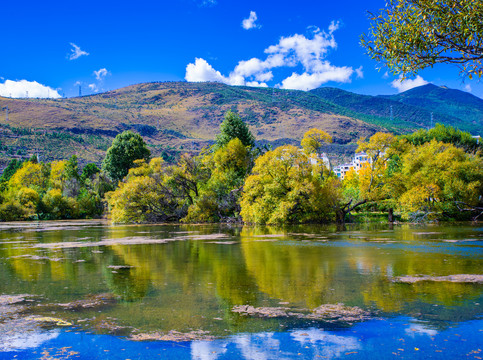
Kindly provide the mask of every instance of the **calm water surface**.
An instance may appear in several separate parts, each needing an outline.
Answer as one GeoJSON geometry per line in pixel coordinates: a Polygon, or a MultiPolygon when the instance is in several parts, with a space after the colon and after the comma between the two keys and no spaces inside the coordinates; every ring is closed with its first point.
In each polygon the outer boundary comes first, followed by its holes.
{"type": "Polygon", "coordinates": [[[404,225],[391,227],[387,225],[349,226],[343,230],[336,227],[303,226],[288,228],[208,226],[114,226],[93,222],[0,223],[0,359],[152,359],[247,359],[420,358],[483,358],[483,283],[439,281],[398,282],[400,276],[438,276],[483,274],[483,228],[482,224],[438,225],[404,225]],[[360,319],[343,317],[319,318],[309,317],[313,310],[328,304],[338,304],[345,309],[362,311],[366,315],[360,319]],[[260,308],[281,310],[288,316],[262,316],[258,313],[247,315],[233,311],[244,305],[260,308]],[[180,336],[181,342],[155,340],[167,335],[180,336]]]}

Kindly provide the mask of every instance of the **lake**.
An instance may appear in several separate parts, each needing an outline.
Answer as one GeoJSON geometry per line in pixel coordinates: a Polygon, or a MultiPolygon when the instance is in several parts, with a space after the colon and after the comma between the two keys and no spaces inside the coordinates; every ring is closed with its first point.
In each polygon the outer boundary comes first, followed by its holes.
{"type": "Polygon", "coordinates": [[[148,225],[114,226],[94,221],[70,221],[64,222],[0,223],[0,359],[253,359],[384,359],[395,358],[412,359],[483,358],[483,226],[479,224],[433,225],[349,225],[343,229],[334,226],[254,227],[211,225],[148,225]]]}

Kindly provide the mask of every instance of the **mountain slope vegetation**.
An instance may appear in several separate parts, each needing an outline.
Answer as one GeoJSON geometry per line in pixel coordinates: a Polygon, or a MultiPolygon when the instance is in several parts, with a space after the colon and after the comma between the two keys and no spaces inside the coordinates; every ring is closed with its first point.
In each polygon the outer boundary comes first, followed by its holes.
{"type": "Polygon", "coordinates": [[[435,121],[472,131],[479,128],[481,121],[480,110],[483,106],[483,100],[476,98],[473,104],[456,90],[441,89],[441,93],[431,92],[431,99],[437,108],[423,103],[428,92],[423,92],[420,96],[415,93],[405,97],[405,93],[392,97],[379,97],[360,95],[333,88],[321,88],[309,92],[266,88],[238,87],[215,83],[157,82],[138,84],[96,95],[59,99],[20,99],[0,98],[0,158],[3,162],[14,157],[27,157],[37,152],[42,160],[65,159],[76,153],[81,163],[94,162],[99,164],[114,136],[125,130],[133,130],[144,137],[153,155],[171,159],[181,152],[198,152],[204,147],[213,143],[225,113],[230,110],[238,113],[247,124],[259,143],[277,146],[285,143],[298,144],[305,131],[314,127],[322,129],[333,137],[334,143],[323,150],[333,154],[348,154],[355,149],[355,141],[362,137],[368,137],[379,131],[389,131],[403,133],[429,126],[431,111],[435,121]],[[470,120],[457,110],[445,112],[443,94],[450,94],[451,102],[446,103],[448,109],[466,109],[465,112],[475,111],[470,120]],[[8,106],[8,122],[5,110],[8,106]]]}

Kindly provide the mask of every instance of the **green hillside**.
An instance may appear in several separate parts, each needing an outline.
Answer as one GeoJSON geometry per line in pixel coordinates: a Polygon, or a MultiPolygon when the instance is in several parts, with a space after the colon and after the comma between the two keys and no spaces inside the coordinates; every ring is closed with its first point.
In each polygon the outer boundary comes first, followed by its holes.
{"type": "Polygon", "coordinates": [[[13,157],[27,157],[37,152],[42,160],[64,159],[74,154],[80,158],[81,163],[90,162],[100,163],[107,148],[116,134],[129,129],[140,133],[145,139],[154,155],[172,159],[181,152],[198,152],[204,147],[212,144],[226,111],[231,110],[238,112],[247,123],[259,142],[277,146],[284,143],[299,143],[305,131],[313,127],[323,129],[333,136],[335,143],[325,149],[332,154],[342,156],[353,153],[356,139],[384,130],[402,133],[429,126],[431,111],[436,122],[452,125],[464,130],[476,130],[481,122],[482,100],[457,91],[430,92],[433,108],[425,102],[428,92],[415,89],[393,97],[379,97],[360,95],[334,88],[321,88],[309,92],[266,88],[238,87],[215,83],[159,82],[139,84],[96,95],[62,99],[20,99],[0,98],[0,166],[13,157]],[[471,116],[463,116],[456,110],[465,108],[465,114],[473,112],[471,116]],[[9,117],[7,122],[5,110],[8,106],[9,117]],[[446,101],[445,94],[454,94],[446,101]],[[449,110],[443,113],[444,105],[449,110]]]}
{"type": "MultiPolygon", "coordinates": [[[[395,132],[406,132],[414,130],[418,128],[428,128],[431,124],[431,112],[433,112],[433,123],[441,123],[454,126],[466,131],[475,131],[477,128],[458,117],[462,114],[454,113],[439,112],[428,104],[424,94],[418,98],[415,97],[413,102],[398,101],[397,96],[404,96],[405,93],[392,97],[362,95],[335,88],[326,87],[313,90],[311,92],[327,101],[338,105],[347,110],[350,115],[370,123],[377,124],[395,132]]],[[[483,100],[479,101],[483,104],[483,100]]]]}
{"type": "Polygon", "coordinates": [[[443,114],[458,119],[458,122],[453,124],[449,123],[448,124],[473,133],[480,133],[483,128],[483,100],[469,93],[463,91],[436,86],[432,84],[428,84],[423,86],[411,89],[400,94],[387,97],[400,103],[419,107],[434,113],[435,119],[443,114]]]}
{"type": "Polygon", "coordinates": [[[9,108],[9,121],[5,117],[5,111],[0,116],[0,138],[4,159],[14,155],[23,156],[38,151],[45,160],[63,158],[76,152],[80,160],[100,162],[109,143],[117,133],[130,129],[140,133],[146,140],[155,156],[164,152],[167,157],[183,151],[197,152],[202,148],[212,143],[227,110],[236,110],[249,125],[251,130],[259,141],[278,145],[282,143],[298,143],[306,130],[315,127],[322,128],[334,137],[337,152],[345,151],[340,147],[355,141],[361,136],[369,136],[382,128],[348,115],[344,109],[309,92],[243,87],[234,87],[217,83],[167,82],[139,84],[97,95],[55,100],[49,99],[16,99],[0,98],[0,109],[9,108]]]}

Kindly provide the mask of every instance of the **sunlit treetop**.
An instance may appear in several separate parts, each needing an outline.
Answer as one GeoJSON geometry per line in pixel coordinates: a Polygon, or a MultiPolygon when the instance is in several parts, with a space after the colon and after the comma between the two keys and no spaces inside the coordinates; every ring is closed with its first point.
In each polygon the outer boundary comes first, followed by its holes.
{"type": "Polygon", "coordinates": [[[392,74],[401,74],[405,77],[415,74],[421,70],[439,63],[447,63],[456,64],[460,67],[462,76],[470,78],[483,76],[482,62],[483,56],[483,1],[479,0],[388,0],[386,7],[375,14],[370,14],[371,26],[367,34],[362,35],[362,44],[367,50],[371,57],[387,66],[392,74]]]}

